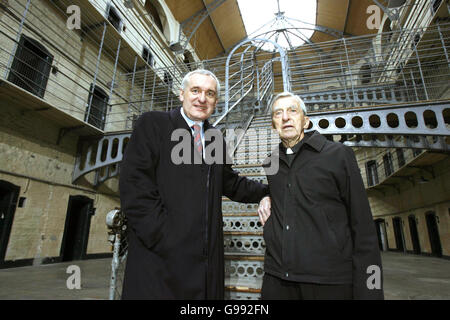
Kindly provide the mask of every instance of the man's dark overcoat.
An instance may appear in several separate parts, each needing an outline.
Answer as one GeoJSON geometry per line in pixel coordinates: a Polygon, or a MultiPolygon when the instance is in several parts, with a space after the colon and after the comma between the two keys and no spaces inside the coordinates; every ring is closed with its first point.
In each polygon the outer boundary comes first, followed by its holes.
{"type": "Polygon", "coordinates": [[[264,267],[266,272],[284,280],[307,283],[326,284],[353,284],[353,299],[383,299],[381,260],[377,237],[370,206],[355,156],[351,148],[340,143],[330,141],[316,131],[305,133],[301,147],[295,154],[290,165],[282,143],[265,162],[265,166],[272,161],[279,161],[279,169],[276,174],[267,176],[269,182],[272,212],[264,227],[264,236],[266,247],[264,267]],[[376,286],[375,276],[379,276],[379,290],[376,286]],[[377,275],[374,268],[380,271],[377,275]]]}
{"type": "MultiPolygon", "coordinates": [[[[120,186],[121,206],[128,220],[128,235],[129,247],[122,294],[122,299],[224,299],[224,261],[223,226],[221,208],[222,194],[237,202],[259,202],[262,197],[268,194],[267,186],[238,176],[224,160],[208,166],[194,148],[192,137],[190,143],[191,163],[175,165],[171,157],[173,148],[179,151],[181,139],[171,141],[172,132],[176,129],[184,129],[190,134],[190,129],[177,108],[169,112],[147,112],[138,119],[126,149],[120,170],[120,186]],[[201,164],[193,164],[195,155],[200,159],[201,164]]],[[[216,130],[205,121],[204,130],[216,130]]],[[[223,155],[226,147],[223,143],[223,155]]]]}

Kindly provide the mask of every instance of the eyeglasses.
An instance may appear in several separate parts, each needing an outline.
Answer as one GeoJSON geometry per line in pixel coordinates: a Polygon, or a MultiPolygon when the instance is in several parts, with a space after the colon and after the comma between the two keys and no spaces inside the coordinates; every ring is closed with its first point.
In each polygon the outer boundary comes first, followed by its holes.
{"type": "Polygon", "coordinates": [[[195,96],[201,95],[203,91],[204,93],[205,91],[205,96],[209,99],[215,99],[216,97],[216,92],[213,90],[208,90],[204,91],[197,87],[195,87],[190,89],[190,93],[195,96]]]}
{"type": "Polygon", "coordinates": [[[300,108],[296,106],[293,105],[286,108],[281,107],[276,109],[273,113],[273,117],[280,118],[282,117],[285,111],[286,111],[288,115],[290,115],[294,116],[300,113],[300,108]]]}

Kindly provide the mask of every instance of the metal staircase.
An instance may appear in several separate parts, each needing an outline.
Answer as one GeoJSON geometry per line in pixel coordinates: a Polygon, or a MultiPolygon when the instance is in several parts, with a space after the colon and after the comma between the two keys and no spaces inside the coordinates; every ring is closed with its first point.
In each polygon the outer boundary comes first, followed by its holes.
{"type": "MultiPolygon", "coordinates": [[[[450,126],[450,90],[449,83],[450,67],[447,45],[450,41],[450,23],[427,28],[419,41],[414,41],[417,30],[402,30],[376,36],[361,36],[302,46],[285,54],[281,48],[279,53],[251,49],[260,46],[252,40],[245,40],[232,51],[227,60],[204,61],[202,66],[207,66],[216,73],[225,85],[223,101],[212,116],[211,122],[224,133],[229,153],[232,157],[235,170],[251,179],[267,183],[261,163],[279,142],[279,137],[271,127],[271,120],[267,113],[267,106],[274,92],[290,90],[302,97],[307,107],[310,120],[309,130],[316,130],[328,138],[353,147],[426,150],[443,154],[450,150],[449,130],[450,126]],[[396,42],[386,42],[385,39],[396,39],[396,42]],[[236,130],[229,136],[230,129],[236,130]]],[[[257,214],[257,204],[240,204],[223,197],[223,224],[227,299],[259,299],[264,269],[264,250],[263,230],[257,214]]],[[[74,174],[74,181],[91,172],[95,172],[94,182],[96,186],[110,178],[118,175],[123,152],[131,132],[123,130],[81,142],[74,174]]],[[[121,291],[120,270],[125,260],[126,239],[121,234],[112,232],[109,237],[117,253],[113,262],[113,274],[116,280],[111,286],[112,298],[117,298],[121,291]]],[[[149,98],[155,96],[154,92],[146,91],[149,87],[147,83],[141,91],[149,98]]],[[[385,179],[411,179],[407,177],[387,177],[385,179]]],[[[368,188],[379,188],[370,184],[368,188]]]]}
{"type": "MultiPolygon", "coordinates": [[[[264,263],[265,243],[263,237],[263,229],[257,213],[258,204],[248,204],[236,203],[224,197],[222,207],[223,219],[225,262],[225,279],[226,299],[237,300],[260,299],[260,292],[264,270],[264,263]]],[[[267,179],[261,164],[275,145],[279,143],[278,135],[274,134],[270,128],[270,119],[263,115],[255,117],[235,153],[235,164],[233,168],[241,175],[253,180],[267,184],[267,179]]]]}

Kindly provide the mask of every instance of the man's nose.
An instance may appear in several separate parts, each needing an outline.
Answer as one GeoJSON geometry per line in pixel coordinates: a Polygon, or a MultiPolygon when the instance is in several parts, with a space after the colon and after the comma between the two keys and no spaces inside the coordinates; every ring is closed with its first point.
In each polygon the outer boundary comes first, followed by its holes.
{"type": "Polygon", "coordinates": [[[289,114],[287,110],[283,110],[282,119],[284,121],[290,120],[289,119],[289,114]]]}
{"type": "Polygon", "coordinates": [[[199,96],[199,100],[202,102],[206,101],[206,93],[205,91],[201,91],[200,95],[199,96]]]}

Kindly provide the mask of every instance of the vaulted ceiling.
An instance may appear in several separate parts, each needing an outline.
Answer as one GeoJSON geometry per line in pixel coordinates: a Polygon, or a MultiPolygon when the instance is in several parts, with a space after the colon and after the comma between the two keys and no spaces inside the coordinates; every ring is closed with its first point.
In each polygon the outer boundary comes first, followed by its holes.
{"type": "MultiPolygon", "coordinates": [[[[200,26],[194,35],[191,40],[191,45],[196,49],[197,53],[201,59],[211,59],[230,51],[233,47],[247,36],[237,0],[226,0],[223,4],[213,11],[210,14],[200,26]]],[[[317,9],[316,24],[323,27],[330,28],[343,33],[346,36],[356,35],[375,34],[378,30],[369,30],[365,24],[370,14],[366,12],[369,6],[375,4],[372,0],[317,0],[317,9]]],[[[166,3],[172,12],[175,18],[181,23],[207,7],[207,5],[215,0],[166,0],[166,3]]],[[[319,31],[315,31],[310,40],[314,42],[320,42],[337,39],[335,37],[319,31]]],[[[288,13],[287,16],[295,18],[295,13],[288,13]]],[[[262,25],[268,21],[261,21],[262,25]]]]}

